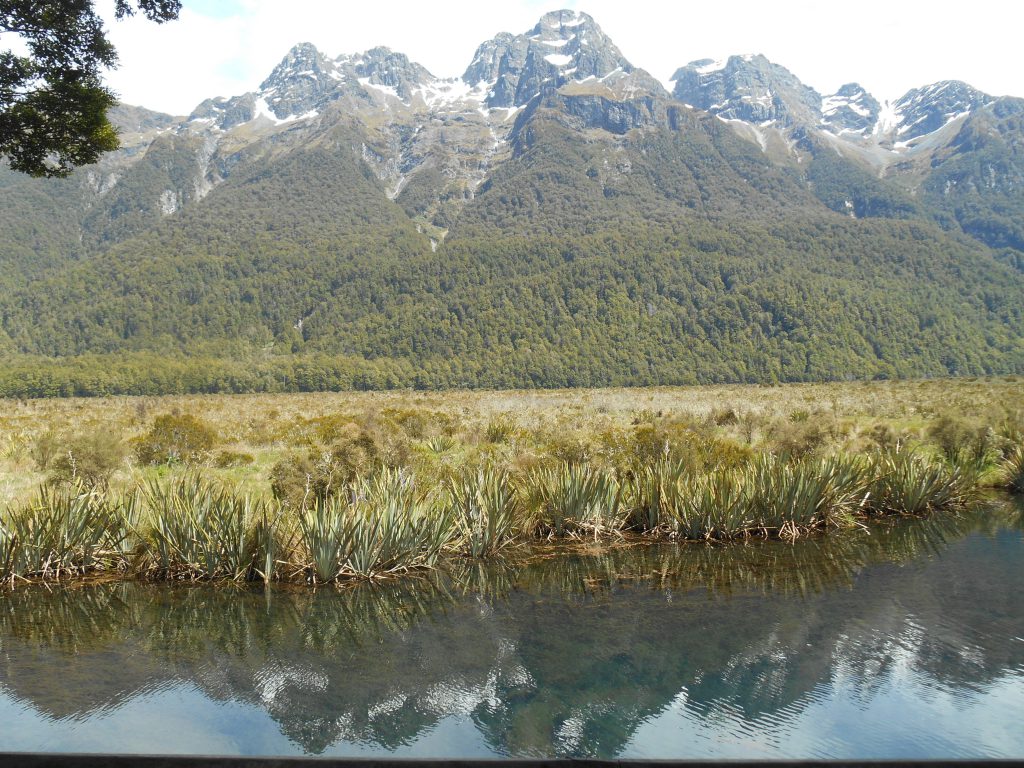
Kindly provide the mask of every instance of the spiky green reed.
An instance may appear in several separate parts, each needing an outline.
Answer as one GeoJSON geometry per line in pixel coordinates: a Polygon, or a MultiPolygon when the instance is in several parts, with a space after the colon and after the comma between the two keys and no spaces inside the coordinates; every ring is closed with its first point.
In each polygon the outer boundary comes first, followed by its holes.
{"type": "Polygon", "coordinates": [[[377,476],[352,484],[347,495],[328,497],[302,513],[300,520],[301,538],[308,563],[307,570],[314,581],[330,582],[346,576],[368,578],[412,569],[434,567],[442,550],[455,538],[452,512],[419,492],[411,476],[399,470],[386,470],[377,476]]]}
{"type": "Polygon", "coordinates": [[[219,578],[238,580],[248,579],[259,563],[266,573],[269,559],[262,550],[273,540],[274,534],[265,529],[257,534],[257,524],[265,526],[272,517],[268,512],[266,503],[247,494],[238,495],[191,474],[172,484],[151,483],[143,492],[151,516],[135,529],[143,544],[144,569],[164,578],[210,579],[219,578]]]}
{"type": "Polygon", "coordinates": [[[583,464],[576,463],[538,469],[525,478],[527,504],[532,523],[529,527],[534,533],[542,536],[587,535],[595,536],[620,530],[625,521],[622,509],[623,487],[610,472],[583,464]]]}
{"type": "Polygon", "coordinates": [[[75,485],[59,489],[42,488],[36,499],[19,508],[9,509],[0,522],[0,578],[6,580],[31,577],[52,578],[81,574],[88,570],[104,567],[117,567],[123,565],[118,546],[123,534],[117,515],[106,502],[99,491],[75,485]]]}
{"type": "Polygon", "coordinates": [[[635,529],[645,532],[667,531],[673,537],[685,539],[726,539],[758,535],[791,538],[807,531],[833,525],[849,524],[867,500],[869,480],[867,463],[856,457],[809,458],[794,462],[765,454],[740,467],[724,467],[701,473],[689,471],[685,465],[662,461],[640,472],[634,479],[631,510],[628,519],[635,529]]]}
{"type": "Polygon", "coordinates": [[[626,519],[627,526],[641,532],[648,533],[667,532],[674,524],[681,514],[680,505],[686,495],[683,484],[688,474],[688,469],[685,462],[661,458],[654,464],[640,468],[633,477],[631,487],[632,491],[626,519]]]}
{"type": "Polygon", "coordinates": [[[1016,446],[1010,453],[1002,464],[1001,469],[1003,476],[1003,485],[1012,492],[1017,494],[1024,493],[1024,444],[1016,446]]]}
{"type": "Polygon", "coordinates": [[[904,450],[881,453],[873,457],[871,474],[870,499],[870,510],[881,513],[920,515],[939,509],[961,506],[972,499],[978,484],[978,475],[961,465],[928,460],[921,454],[904,450]]]}
{"type": "Polygon", "coordinates": [[[481,558],[494,554],[512,542],[523,513],[518,490],[507,471],[488,465],[475,470],[468,470],[447,483],[448,504],[460,534],[461,549],[472,558],[481,558]]]}
{"type": "MultiPolygon", "coordinates": [[[[797,460],[764,454],[742,463],[701,470],[666,458],[620,475],[609,469],[580,462],[544,466],[517,474],[491,465],[455,473],[430,488],[421,488],[408,470],[384,469],[298,509],[229,490],[194,473],[117,497],[77,486],[42,490],[32,503],[0,513],[0,581],[71,576],[97,570],[130,570],[146,578],[260,580],[303,578],[314,583],[378,578],[419,569],[434,568],[446,554],[485,558],[518,541],[539,538],[620,536],[626,528],[649,538],[724,540],[754,536],[791,539],[813,531],[852,526],[869,514],[919,514],[961,506],[973,500],[981,476],[962,464],[907,450],[888,450],[865,456],[810,457],[797,460]]],[[[1018,449],[1005,462],[1006,485],[1020,489],[1024,450],[1018,449]]]]}

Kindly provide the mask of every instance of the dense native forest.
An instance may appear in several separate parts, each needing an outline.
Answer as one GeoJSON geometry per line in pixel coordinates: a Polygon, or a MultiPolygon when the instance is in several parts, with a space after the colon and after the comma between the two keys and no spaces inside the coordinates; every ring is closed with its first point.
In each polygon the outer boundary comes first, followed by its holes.
{"type": "Polygon", "coordinates": [[[1012,225],[1016,198],[984,199],[987,218],[972,215],[970,198],[948,211],[924,195],[916,200],[830,151],[818,151],[806,169],[775,162],[719,120],[680,110],[666,127],[632,132],[610,141],[567,125],[557,102],[526,114],[510,159],[494,169],[480,187],[423,222],[439,174],[426,174],[393,201],[361,156],[358,127],[341,123],[300,144],[265,142],[238,154],[230,181],[168,217],[152,209],[196,139],[166,135],[86,214],[76,201],[81,179],[42,182],[2,173],[3,272],[0,278],[0,395],[39,396],[399,388],[603,386],[792,381],[1014,373],[1024,371],[1024,279],[1010,225],[988,245],[967,234],[1003,211],[1012,225]],[[448,236],[433,248],[423,225],[448,236]]]}

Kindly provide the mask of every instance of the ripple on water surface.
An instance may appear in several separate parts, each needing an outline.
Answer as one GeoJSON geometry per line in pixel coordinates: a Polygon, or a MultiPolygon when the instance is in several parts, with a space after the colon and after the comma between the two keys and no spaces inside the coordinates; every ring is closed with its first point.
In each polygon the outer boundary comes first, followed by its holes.
{"type": "Polygon", "coordinates": [[[469,586],[466,574],[343,590],[245,589],[118,584],[17,590],[3,595],[0,636],[0,750],[116,751],[181,753],[445,756],[522,756],[810,758],[1024,757],[1024,546],[1019,513],[1011,510],[897,524],[854,535],[783,544],[630,547],[474,569],[469,586]]]}

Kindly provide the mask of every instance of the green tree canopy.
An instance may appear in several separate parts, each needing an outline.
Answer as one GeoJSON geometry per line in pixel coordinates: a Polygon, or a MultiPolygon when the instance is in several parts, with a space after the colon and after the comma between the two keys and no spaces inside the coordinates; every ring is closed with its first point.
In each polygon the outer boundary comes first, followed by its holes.
{"type": "MultiPolygon", "coordinates": [[[[114,94],[104,86],[100,72],[117,64],[117,53],[104,32],[102,18],[95,12],[92,0],[0,0],[0,32],[17,34],[27,49],[27,56],[9,50],[0,51],[0,152],[15,170],[38,176],[66,176],[74,167],[95,162],[101,153],[118,148],[118,138],[105,113],[115,102],[114,94]]],[[[116,0],[115,11],[118,19],[140,12],[158,24],[178,17],[180,0],[116,0]]]]}

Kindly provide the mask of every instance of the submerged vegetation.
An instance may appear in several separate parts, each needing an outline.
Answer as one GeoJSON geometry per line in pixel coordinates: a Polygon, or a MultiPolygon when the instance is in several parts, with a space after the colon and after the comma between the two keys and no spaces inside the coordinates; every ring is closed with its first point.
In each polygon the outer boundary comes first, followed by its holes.
{"type": "Polygon", "coordinates": [[[721,541],[753,538],[790,540],[807,534],[844,531],[885,515],[921,515],[964,508],[991,485],[1019,492],[1024,484],[1020,382],[996,381],[885,385],[829,385],[771,390],[735,388],[729,401],[713,390],[503,394],[381,397],[369,402],[294,404],[283,398],[264,400],[262,413],[230,399],[203,400],[202,416],[149,400],[91,401],[76,412],[75,430],[65,433],[69,403],[7,403],[0,416],[6,438],[2,472],[7,499],[0,505],[0,579],[7,583],[99,573],[162,580],[301,581],[316,583],[379,578],[460,562],[474,562],[538,542],[646,540],[721,541]],[[983,406],[968,394],[982,384],[991,390],[983,406]],[[39,490],[15,486],[16,476],[31,480],[39,490]],[[277,407],[296,407],[290,418],[277,407]]]}

